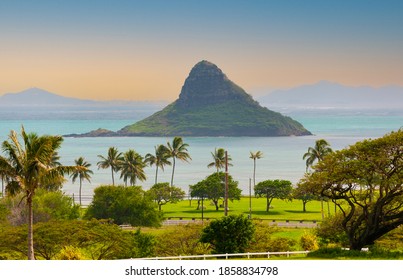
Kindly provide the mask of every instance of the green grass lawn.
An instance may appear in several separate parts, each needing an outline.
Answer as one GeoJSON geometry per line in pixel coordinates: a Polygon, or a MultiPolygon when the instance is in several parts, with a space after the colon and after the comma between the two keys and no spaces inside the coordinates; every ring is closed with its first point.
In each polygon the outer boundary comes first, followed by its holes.
{"type": "MultiPolygon", "coordinates": [[[[274,199],[271,205],[273,207],[266,213],[266,199],[252,197],[252,218],[275,220],[291,220],[319,221],[322,219],[321,210],[321,203],[318,201],[308,201],[306,213],[302,211],[302,203],[300,200],[286,201],[274,199]]],[[[162,210],[165,218],[193,218],[200,219],[202,214],[202,210],[196,210],[197,206],[197,200],[186,200],[173,204],[167,204],[162,206],[162,210]]],[[[229,214],[242,214],[249,215],[249,197],[243,197],[239,200],[229,201],[229,214]]],[[[205,219],[212,219],[222,217],[224,214],[224,209],[220,208],[217,212],[211,201],[205,199],[204,204],[205,209],[203,214],[205,219]]],[[[324,207],[325,216],[327,216],[329,211],[331,215],[334,213],[334,205],[330,202],[329,206],[325,202],[324,207]]]]}

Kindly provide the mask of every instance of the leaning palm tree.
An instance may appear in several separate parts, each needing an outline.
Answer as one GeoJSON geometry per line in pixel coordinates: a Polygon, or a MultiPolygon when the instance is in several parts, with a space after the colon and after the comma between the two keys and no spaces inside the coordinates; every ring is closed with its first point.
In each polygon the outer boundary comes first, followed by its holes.
{"type": "Polygon", "coordinates": [[[142,181],[146,180],[146,176],[144,170],[145,164],[143,160],[143,157],[133,150],[131,149],[129,150],[123,154],[123,159],[120,165],[120,170],[121,174],[120,178],[123,178],[124,182],[127,187],[127,183],[128,179],[131,185],[135,185],[136,183],[136,179],[138,179],[142,181]]]}
{"type": "Polygon", "coordinates": [[[107,157],[101,156],[103,155],[98,155],[98,157],[102,160],[97,163],[98,167],[98,169],[101,168],[105,169],[107,168],[111,168],[112,178],[112,185],[116,184],[115,183],[114,178],[114,174],[119,168],[122,158],[122,154],[114,147],[110,147],[108,151],[108,153],[107,157]]]}
{"type": "Polygon", "coordinates": [[[39,136],[34,133],[27,134],[22,126],[21,134],[22,144],[15,130],[10,132],[9,139],[3,142],[2,147],[5,156],[0,156],[0,171],[7,176],[7,183],[6,187],[9,195],[16,195],[21,192],[25,194],[24,197],[28,210],[28,259],[31,260],[35,259],[33,237],[33,211],[32,207],[34,195],[36,190],[49,184],[53,181],[59,182],[65,174],[69,174],[77,168],[73,166],[54,165],[53,158],[60,146],[63,140],[62,136],[39,136]]]}
{"type": "Polygon", "coordinates": [[[175,169],[176,159],[180,159],[178,160],[189,162],[187,161],[192,159],[191,158],[188,152],[187,148],[189,145],[183,142],[182,138],[180,137],[175,137],[172,142],[172,146],[169,142],[167,144],[169,152],[169,156],[173,159],[173,164],[171,180],[171,188],[173,185],[174,177],[174,173],[175,169]]]}
{"type": "Polygon", "coordinates": [[[254,164],[253,175],[253,182],[255,188],[255,183],[256,167],[256,160],[261,158],[263,157],[263,153],[260,151],[258,151],[254,153],[252,152],[250,152],[250,158],[253,159],[254,164]]]}
{"type": "Polygon", "coordinates": [[[155,147],[155,153],[154,155],[149,153],[145,155],[145,163],[151,165],[149,166],[155,165],[156,169],[155,184],[157,184],[158,170],[160,167],[163,171],[165,165],[171,165],[171,163],[169,160],[169,151],[167,147],[163,145],[159,145],[155,147]]]}
{"type": "Polygon", "coordinates": [[[86,161],[83,157],[79,157],[79,158],[75,160],[75,165],[80,168],[76,170],[71,174],[72,181],[73,185],[78,177],[80,185],[79,190],[79,199],[80,207],[82,204],[81,196],[82,190],[82,184],[83,180],[87,180],[90,184],[91,175],[93,174],[93,171],[88,168],[92,165],[86,161]]]}
{"type": "Polygon", "coordinates": [[[330,145],[326,140],[322,139],[320,139],[315,142],[315,146],[313,147],[309,147],[307,153],[303,154],[303,159],[306,160],[306,171],[308,172],[309,167],[313,165],[315,161],[322,161],[324,157],[328,154],[332,152],[332,148],[331,150],[330,145]]]}
{"type": "MultiPolygon", "coordinates": [[[[219,170],[225,167],[225,150],[222,148],[215,148],[214,154],[213,151],[211,154],[213,158],[213,162],[209,163],[207,166],[208,168],[213,167],[215,167],[217,171],[218,174],[219,170]]],[[[232,160],[230,156],[228,155],[227,154],[228,160],[227,158],[228,162],[232,160]]],[[[231,162],[227,164],[230,166],[232,166],[231,162]]]]}

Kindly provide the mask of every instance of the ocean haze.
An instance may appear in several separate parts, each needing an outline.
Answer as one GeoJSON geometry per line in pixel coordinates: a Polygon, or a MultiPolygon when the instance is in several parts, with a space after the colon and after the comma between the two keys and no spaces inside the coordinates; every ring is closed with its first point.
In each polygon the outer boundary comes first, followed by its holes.
{"type": "Polygon", "coordinates": [[[261,104],[270,108],[299,109],[379,109],[403,109],[403,87],[397,86],[386,86],[377,88],[368,86],[352,87],[333,82],[325,81],[321,81],[311,85],[305,85],[285,90],[276,90],[266,95],[256,98],[261,104]]]}

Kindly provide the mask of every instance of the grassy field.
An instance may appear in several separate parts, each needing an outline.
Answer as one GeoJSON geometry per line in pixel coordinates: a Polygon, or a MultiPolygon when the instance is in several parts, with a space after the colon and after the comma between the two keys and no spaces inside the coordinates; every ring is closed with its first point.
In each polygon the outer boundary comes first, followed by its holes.
{"type": "MultiPolygon", "coordinates": [[[[302,202],[299,200],[285,201],[274,199],[271,205],[273,207],[266,213],[266,199],[252,197],[252,218],[275,220],[290,220],[319,221],[322,219],[321,208],[321,203],[318,201],[314,201],[308,202],[306,212],[302,212],[302,202]]],[[[193,218],[200,219],[202,214],[202,210],[196,210],[197,206],[197,200],[186,200],[173,204],[167,204],[162,206],[162,210],[165,218],[193,218]]],[[[229,201],[229,214],[242,214],[249,215],[249,197],[243,197],[239,200],[229,201]]],[[[224,208],[220,208],[217,212],[211,201],[205,199],[203,215],[205,219],[212,219],[222,217],[224,214],[224,208]]],[[[334,213],[334,204],[330,203],[324,203],[324,215],[326,216],[334,213]]]]}

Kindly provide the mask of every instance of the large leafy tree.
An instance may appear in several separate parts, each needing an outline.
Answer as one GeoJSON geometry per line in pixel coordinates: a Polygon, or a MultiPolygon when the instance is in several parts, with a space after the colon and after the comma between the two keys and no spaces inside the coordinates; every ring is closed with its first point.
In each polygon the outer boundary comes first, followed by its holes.
{"type": "Polygon", "coordinates": [[[285,180],[279,180],[267,180],[260,182],[255,186],[254,190],[256,196],[262,197],[266,197],[266,212],[269,212],[270,206],[274,198],[280,199],[284,200],[291,199],[291,194],[293,189],[291,181],[285,180]]]}
{"type": "Polygon", "coordinates": [[[120,178],[123,178],[124,181],[126,186],[128,181],[132,186],[136,184],[137,179],[141,181],[142,181],[146,180],[146,176],[144,170],[145,164],[142,156],[133,150],[131,149],[129,150],[123,154],[123,156],[122,160],[120,164],[120,170],[121,174],[120,178]]]}
{"type": "Polygon", "coordinates": [[[34,251],[33,230],[33,215],[32,204],[35,193],[38,188],[60,183],[63,179],[63,175],[73,172],[78,167],[70,166],[64,166],[60,164],[55,164],[55,156],[63,141],[62,136],[52,136],[48,135],[40,136],[34,133],[26,133],[23,127],[21,133],[22,143],[16,132],[12,131],[9,136],[9,140],[3,141],[2,148],[5,156],[0,156],[0,169],[8,177],[7,188],[10,195],[15,195],[23,191],[28,210],[28,259],[35,259],[34,251]]]}
{"type": "MultiPolygon", "coordinates": [[[[203,180],[195,184],[190,186],[190,191],[191,197],[206,198],[212,200],[215,206],[217,211],[219,210],[219,200],[224,198],[225,194],[225,173],[221,172],[217,172],[219,173],[214,173],[203,180]]],[[[239,200],[241,196],[241,190],[238,186],[238,182],[233,180],[232,176],[228,175],[228,197],[231,201],[235,199],[239,200]]]]}
{"type": "Polygon", "coordinates": [[[159,226],[162,218],[161,214],[155,209],[155,204],[149,196],[145,195],[145,192],[138,186],[122,187],[124,186],[100,186],[94,190],[94,195],[92,203],[88,207],[85,218],[89,219],[93,218],[100,219],[112,219],[117,224],[129,224],[133,226],[159,226]]]}
{"type": "Polygon", "coordinates": [[[258,151],[254,153],[252,152],[250,152],[250,157],[253,161],[253,185],[255,188],[256,182],[256,161],[257,159],[261,159],[263,157],[263,153],[260,151],[258,151]]]}
{"type": "Polygon", "coordinates": [[[105,157],[101,155],[97,155],[101,160],[97,163],[98,167],[98,169],[100,168],[104,169],[111,168],[112,180],[112,185],[116,184],[115,183],[114,177],[114,173],[117,172],[122,161],[122,153],[119,152],[116,147],[110,147],[108,150],[108,155],[105,157]]]}
{"type": "Polygon", "coordinates": [[[251,220],[242,215],[237,216],[233,215],[229,215],[213,221],[203,229],[200,241],[204,243],[210,243],[213,248],[213,252],[217,254],[230,253],[243,253],[253,239],[255,228],[251,220]]]}
{"type": "Polygon", "coordinates": [[[163,145],[159,145],[155,147],[155,153],[153,154],[148,153],[145,157],[145,163],[149,164],[150,166],[155,165],[156,167],[155,180],[155,184],[157,184],[158,176],[158,171],[160,167],[162,171],[163,170],[164,170],[165,165],[171,165],[171,163],[169,160],[169,151],[167,147],[163,145]]]}
{"type": "Polygon", "coordinates": [[[310,188],[315,194],[329,198],[336,204],[343,217],[342,226],[348,237],[351,250],[360,250],[363,246],[371,244],[380,237],[403,224],[403,129],[376,139],[359,142],[343,150],[330,154],[313,167],[314,172],[305,176],[298,184],[306,188],[310,188]]]}
{"type": "Polygon", "coordinates": [[[79,199],[80,207],[82,204],[82,183],[85,179],[86,180],[90,183],[91,176],[93,173],[93,171],[89,169],[92,165],[82,157],[77,158],[79,159],[75,159],[75,165],[80,168],[78,168],[71,174],[71,178],[73,183],[73,185],[78,178],[79,180],[79,185],[80,183],[79,190],[79,199]]]}
{"type": "MultiPolygon", "coordinates": [[[[217,173],[222,169],[225,167],[226,160],[225,159],[225,150],[222,148],[216,148],[213,154],[213,151],[211,154],[213,158],[213,161],[207,165],[208,168],[215,167],[217,171],[217,173]]],[[[233,165],[229,162],[233,160],[232,159],[227,153],[227,156],[228,166],[232,166],[233,165]]]]}
{"type": "Polygon", "coordinates": [[[179,160],[188,162],[191,158],[188,152],[187,147],[190,146],[182,141],[184,140],[180,137],[174,137],[172,144],[168,142],[167,145],[169,157],[171,157],[173,162],[172,163],[173,167],[172,169],[171,186],[173,186],[175,167],[176,163],[176,159],[180,159],[179,160]]]}
{"type": "Polygon", "coordinates": [[[185,192],[179,188],[178,187],[170,186],[167,182],[165,183],[158,183],[152,186],[147,192],[147,193],[158,205],[159,211],[161,211],[162,204],[163,205],[164,205],[168,203],[175,203],[183,199],[185,194],[185,192]]]}

